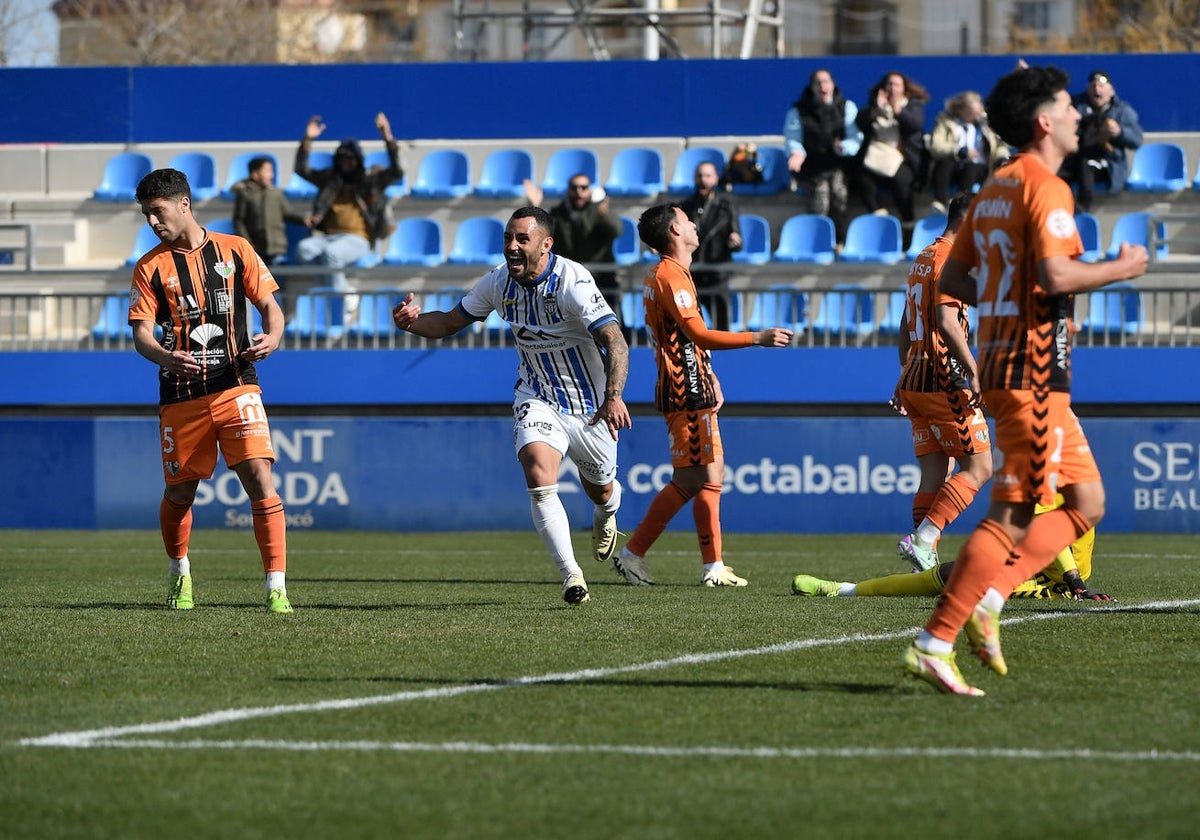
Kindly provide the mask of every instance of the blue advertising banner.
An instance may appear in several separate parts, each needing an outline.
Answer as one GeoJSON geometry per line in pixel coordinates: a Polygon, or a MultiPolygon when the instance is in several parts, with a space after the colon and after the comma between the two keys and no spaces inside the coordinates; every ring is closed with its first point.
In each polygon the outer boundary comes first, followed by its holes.
{"type": "MultiPolygon", "coordinates": [[[[529,502],[512,446],[511,422],[507,417],[336,418],[274,418],[275,476],[292,528],[328,530],[509,530],[530,528],[529,502]]],[[[906,421],[899,418],[728,418],[721,420],[727,462],[722,521],[729,532],[854,533],[899,533],[909,528],[911,498],[919,480],[906,421]]],[[[0,528],[155,528],[162,483],[155,418],[4,418],[0,420],[0,463],[16,493],[0,509],[0,528]]],[[[1101,529],[1117,532],[1200,533],[1200,419],[1105,419],[1083,422],[1105,480],[1109,511],[1101,529]]],[[[620,518],[622,529],[632,529],[671,475],[665,426],[658,417],[640,417],[619,444],[620,478],[626,491],[620,518]]],[[[197,528],[250,528],[249,503],[234,473],[221,465],[212,479],[201,483],[193,516],[197,528]]],[[[560,494],[577,529],[589,527],[591,507],[570,464],[560,473],[560,494]]],[[[951,530],[965,533],[984,515],[987,488],[951,530]]],[[[691,514],[684,510],[671,527],[691,529],[691,514]]]]}

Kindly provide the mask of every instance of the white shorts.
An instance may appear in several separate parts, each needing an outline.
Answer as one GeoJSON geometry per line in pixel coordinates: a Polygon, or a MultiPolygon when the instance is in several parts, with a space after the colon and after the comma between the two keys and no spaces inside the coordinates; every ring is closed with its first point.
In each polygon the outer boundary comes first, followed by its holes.
{"type": "Polygon", "coordinates": [[[617,445],[606,423],[590,424],[586,417],[561,413],[545,402],[535,399],[527,399],[514,402],[514,436],[515,450],[518,454],[526,445],[536,442],[545,443],[575,463],[582,478],[595,485],[605,486],[615,480],[617,469],[617,445]]]}

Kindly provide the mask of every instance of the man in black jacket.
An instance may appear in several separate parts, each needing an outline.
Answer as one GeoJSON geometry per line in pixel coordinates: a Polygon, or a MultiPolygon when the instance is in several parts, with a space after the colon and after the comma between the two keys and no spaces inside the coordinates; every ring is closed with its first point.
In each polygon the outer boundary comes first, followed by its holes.
{"type": "Polygon", "coordinates": [[[682,201],[680,205],[690,220],[696,223],[700,244],[693,254],[694,268],[691,275],[697,288],[700,305],[708,310],[713,327],[720,330],[730,330],[730,300],[726,289],[727,275],[717,265],[731,261],[733,252],[740,250],[743,243],[740,230],[738,213],[731,197],[718,189],[719,175],[714,164],[702,161],[697,167],[694,176],[694,193],[682,201]]]}

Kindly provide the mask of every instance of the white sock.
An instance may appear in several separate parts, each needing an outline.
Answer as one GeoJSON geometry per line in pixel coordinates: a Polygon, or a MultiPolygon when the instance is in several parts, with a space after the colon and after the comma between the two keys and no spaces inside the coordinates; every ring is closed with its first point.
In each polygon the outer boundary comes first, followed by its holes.
{"type": "Polygon", "coordinates": [[[928,653],[938,654],[942,655],[951,653],[954,649],[953,643],[939,639],[931,634],[927,630],[922,630],[916,640],[916,646],[920,649],[928,653]]]}
{"type": "Polygon", "coordinates": [[[574,574],[582,575],[582,571],[575,560],[571,539],[569,520],[558,494],[558,484],[528,489],[531,500],[531,512],[534,526],[550,553],[551,558],[564,577],[574,574]]]}
{"type": "Polygon", "coordinates": [[[612,483],[612,491],[607,501],[600,505],[595,506],[594,518],[598,520],[615,513],[619,510],[622,497],[622,488],[619,482],[615,480],[612,483]]]}
{"type": "Polygon", "coordinates": [[[940,537],[942,532],[940,528],[933,524],[928,519],[924,519],[914,534],[914,535],[921,548],[932,548],[940,537]]]}
{"type": "Polygon", "coordinates": [[[273,590],[277,589],[283,591],[286,595],[285,572],[281,571],[272,571],[266,573],[266,590],[268,594],[273,590]]]}
{"type": "Polygon", "coordinates": [[[1003,608],[1005,604],[1005,600],[996,588],[989,588],[983,597],[980,603],[989,609],[996,612],[1000,612],[1003,608]]]}
{"type": "Polygon", "coordinates": [[[703,563],[705,572],[721,572],[725,569],[725,565],[721,559],[713,563],[703,563]]]}
{"type": "Polygon", "coordinates": [[[856,597],[856,583],[840,583],[838,591],[838,597],[856,597]]]}
{"type": "Polygon", "coordinates": [[[179,559],[169,558],[170,568],[170,573],[176,575],[190,575],[190,561],[187,555],[179,559]]]}

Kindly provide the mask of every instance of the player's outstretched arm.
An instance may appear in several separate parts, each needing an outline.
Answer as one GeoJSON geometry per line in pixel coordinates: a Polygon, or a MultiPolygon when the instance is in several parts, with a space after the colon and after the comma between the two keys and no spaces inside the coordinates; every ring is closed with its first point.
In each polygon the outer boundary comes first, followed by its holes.
{"type": "Polygon", "coordinates": [[[457,308],[450,312],[439,311],[422,313],[419,305],[414,302],[414,293],[409,293],[403,301],[394,308],[392,313],[394,322],[399,329],[428,338],[444,338],[460,331],[471,322],[457,308]]]}

